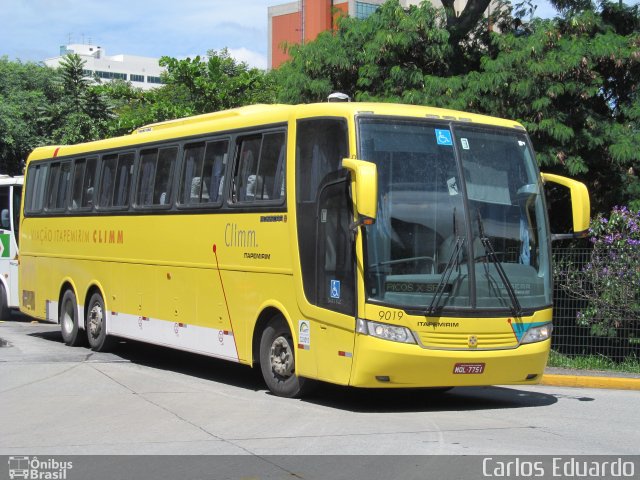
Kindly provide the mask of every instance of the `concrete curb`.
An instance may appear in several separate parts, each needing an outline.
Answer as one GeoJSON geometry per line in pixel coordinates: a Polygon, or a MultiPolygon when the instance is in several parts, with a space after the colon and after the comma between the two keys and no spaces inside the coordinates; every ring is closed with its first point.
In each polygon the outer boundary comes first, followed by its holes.
{"type": "Polygon", "coordinates": [[[588,388],[616,389],[625,390],[640,390],[640,378],[607,377],[553,374],[544,374],[540,383],[549,386],[558,386],[588,388]]]}

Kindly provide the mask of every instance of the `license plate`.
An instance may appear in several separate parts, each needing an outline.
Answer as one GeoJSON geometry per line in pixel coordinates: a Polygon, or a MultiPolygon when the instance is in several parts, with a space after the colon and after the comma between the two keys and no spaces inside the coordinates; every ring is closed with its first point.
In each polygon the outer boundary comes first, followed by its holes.
{"type": "Polygon", "coordinates": [[[454,365],[453,374],[482,374],[484,371],[485,363],[458,363],[454,365]]]}

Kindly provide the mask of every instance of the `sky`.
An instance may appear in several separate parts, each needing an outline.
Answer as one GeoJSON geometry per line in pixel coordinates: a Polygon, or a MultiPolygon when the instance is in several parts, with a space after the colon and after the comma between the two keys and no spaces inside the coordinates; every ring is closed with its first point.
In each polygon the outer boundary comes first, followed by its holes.
{"type": "MultiPolygon", "coordinates": [[[[0,55],[15,60],[38,62],[59,55],[59,46],[71,43],[89,43],[103,47],[107,55],[125,54],[160,58],[164,55],[181,58],[203,55],[209,50],[219,50],[226,47],[235,58],[256,67],[266,68],[268,35],[267,20],[267,8],[291,0],[24,0],[0,0],[0,55]]],[[[540,16],[553,16],[553,11],[545,0],[541,0],[536,14],[540,16]]]]}

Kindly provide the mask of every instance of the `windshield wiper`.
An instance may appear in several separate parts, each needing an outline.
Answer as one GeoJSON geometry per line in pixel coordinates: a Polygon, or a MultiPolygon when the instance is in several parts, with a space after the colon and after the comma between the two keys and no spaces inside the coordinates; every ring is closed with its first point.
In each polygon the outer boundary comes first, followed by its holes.
{"type": "Polygon", "coordinates": [[[452,273],[454,264],[456,263],[465,240],[463,237],[456,236],[455,244],[451,255],[448,260],[433,298],[428,308],[425,313],[425,316],[432,316],[435,314],[441,299],[445,291],[452,273]]]}
{"type": "Polygon", "coordinates": [[[501,263],[498,259],[494,248],[490,240],[485,233],[479,209],[477,215],[478,226],[480,235],[480,240],[485,249],[485,257],[489,259],[495,266],[499,276],[506,290],[511,301],[512,312],[516,317],[520,317],[522,314],[522,310],[515,291],[501,263]]]}

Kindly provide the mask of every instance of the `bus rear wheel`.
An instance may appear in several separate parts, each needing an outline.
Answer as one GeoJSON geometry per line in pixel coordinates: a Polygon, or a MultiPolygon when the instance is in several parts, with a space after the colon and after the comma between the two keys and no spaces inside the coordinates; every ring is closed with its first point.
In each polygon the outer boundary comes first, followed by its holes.
{"type": "Polygon", "coordinates": [[[289,398],[300,397],[305,391],[309,380],[296,376],[295,371],[295,354],[293,338],[287,323],[282,316],[276,316],[267,326],[262,334],[260,345],[260,364],[263,377],[269,390],[276,395],[289,398]]]}
{"type": "Polygon", "coordinates": [[[94,293],[90,299],[87,314],[87,336],[89,344],[92,350],[99,352],[108,351],[113,345],[113,338],[107,335],[106,324],[106,313],[102,296],[98,293],[94,293]]]}
{"type": "Polygon", "coordinates": [[[85,342],[80,332],[78,314],[77,302],[76,297],[73,291],[69,289],[64,292],[60,308],[60,322],[62,337],[65,344],[69,346],[80,346],[85,342]]]}

